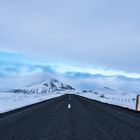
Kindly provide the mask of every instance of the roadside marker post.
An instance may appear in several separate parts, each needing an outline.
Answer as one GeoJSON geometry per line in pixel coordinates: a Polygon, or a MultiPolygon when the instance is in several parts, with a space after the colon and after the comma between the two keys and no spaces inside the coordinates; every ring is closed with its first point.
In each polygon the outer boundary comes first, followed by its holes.
{"type": "Polygon", "coordinates": [[[139,105],[139,97],[140,95],[137,95],[136,100],[136,111],[138,111],[139,105]]]}

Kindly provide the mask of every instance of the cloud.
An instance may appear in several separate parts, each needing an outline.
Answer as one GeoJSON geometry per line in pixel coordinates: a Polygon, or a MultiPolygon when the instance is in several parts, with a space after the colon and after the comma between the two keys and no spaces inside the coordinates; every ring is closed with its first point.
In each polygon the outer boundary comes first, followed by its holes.
{"type": "Polygon", "coordinates": [[[66,73],[64,77],[61,79],[66,82],[70,81],[68,82],[76,87],[74,88],[81,89],[86,89],[90,90],[98,88],[106,87],[110,87],[110,88],[122,90],[127,91],[139,91],[140,89],[140,78],[129,78],[122,76],[107,76],[99,74],[93,75],[95,74],[81,73],[76,73],[72,72],[74,73],[66,73]]]}
{"type": "Polygon", "coordinates": [[[21,62],[6,61],[0,61],[0,66],[1,64],[0,71],[0,87],[1,91],[3,89],[15,88],[19,88],[25,86],[26,86],[35,82],[38,82],[55,77],[57,77],[54,75],[56,75],[54,70],[51,66],[47,66],[37,65],[29,64],[21,62]]]}
{"type": "Polygon", "coordinates": [[[140,22],[139,15],[140,10],[139,7],[140,2],[136,0],[132,2],[131,0],[126,0],[122,2],[121,0],[116,1],[106,0],[86,0],[88,1],[80,0],[75,1],[73,0],[69,1],[65,1],[61,0],[59,2],[55,0],[49,1],[42,0],[38,1],[33,1],[33,0],[21,2],[15,0],[11,2],[9,0],[7,1],[0,2],[0,43],[0,50],[8,52],[14,52],[43,58],[56,61],[78,64],[85,64],[94,65],[105,66],[112,69],[117,69],[128,72],[138,73],[140,70],[139,58],[140,50],[139,46],[140,44],[140,37],[139,26],[140,22]]]}
{"type": "Polygon", "coordinates": [[[95,71],[93,73],[89,72],[80,71],[77,67],[67,69],[61,70],[60,67],[56,66],[44,65],[36,65],[23,63],[9,62],[5,63],[5,61],[0,68],[0,88],[1,90],[14,88],[18,88],[26,86],[31,84],[36,83],[50,79],[57,79],[65,83],[72,85],[74,88],[79,89],[92,89],[104,87],[110,87],[116,89],[120,89],[130,91],[136,91],[140,90],[139,86],[140,84],[140,78],[127,77],[118,75],[109,75],[101,74],[99,70],[95,70],[99,73],[94,73],[95,71]]]}
{"type": "Polygon", "coordinates": [[[95,75],[102,74],[100,75],[111,76],[124,76],[130,78],[140,78],[140,74],[138,73],[127,73],[123,71],[111,69],[104,67],[95,66],[91,66],[83,65],[83,67],[81,66],[76,66],[72,65],[74,66],[62,65],[64,66],[57,66],[56,69],[59,73],[66,73],[64,72],[71,74],[81,74],[81,76],[84,76],[86,74],[95,75]],[[75,73],[70,73],[73,72],[75,73]]]}
{"type": "Polygon", "coordinates": [[[17,0],[10,1],[10,0],[0,1],[0,51],[6,52],[4,53],[0,52],[0,79],[4,82],[4,86],[10,85],[14,86],[16,82],[20,85],[26,84],[26,81],[33,82],[32,81],[46,78],[46,74],[57,77],[72,83],[71,80],[78,87],[88,88],[96,87],[100,85],[105,85],[112,86],[117,88],[136,87],[139,89],[140,67],[140,27],[139,29],[140,22],[139,15],[140,11],[139,4],[140,6],[140,1],[136,0],[133,1],[129,0],[119,0],[115,1],[109,0],[79,0],[63,1],[53,0],[49,1],[43,0],[38,1],[32,0],[17,1],[17,0]],[[12,79],[16,79],[15,80],[12,85],[12,79]]]}

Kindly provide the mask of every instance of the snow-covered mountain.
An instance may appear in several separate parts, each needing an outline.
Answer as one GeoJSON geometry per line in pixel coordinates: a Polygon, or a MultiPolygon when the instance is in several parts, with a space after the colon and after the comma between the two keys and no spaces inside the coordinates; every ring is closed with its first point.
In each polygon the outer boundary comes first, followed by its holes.
{"type": "Polygon", "coordinates": [[[59,91],[75,90],[72,86],[65,84],[55,79],[51,79],[53,80],[49,80],[34,84],[28,86],[23,88],[18,89],[14,89],[10,90],[10,92],[19,93],[47,93],[59,91]]]}
{"type": "Polygon", "coordinates": [[[118,95],[122,95],[135,94],[133,93],[124,91],[116,89],[114,89],[107,87],[101,87],[103,88],[99,88],[92,90],[83,90],[84,93],[89,93],[102,94],[107,95],[105,94],[118,95]]]}
{"type": "Polygon", "coordinates": [[[118,90],[107,87],[104,87],[102,88],[97,89],[94,91],[99,93],[106,94],[118,94],[122,93],[122,91],[118,91],[118,90]]]}

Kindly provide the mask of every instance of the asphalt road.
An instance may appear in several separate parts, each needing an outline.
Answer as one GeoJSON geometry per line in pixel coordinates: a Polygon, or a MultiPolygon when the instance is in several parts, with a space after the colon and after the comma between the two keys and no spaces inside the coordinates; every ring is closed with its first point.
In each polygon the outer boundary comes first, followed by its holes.
{"type": "Polygon", "coordinates": [[[0,140],[140,140],[140,115],[132,111],[117,107],[101,103],[75,95],[65,95],[60,97],[52,99],[42,103],[14,111],[9,113],[5,115],[0,115],[0,140]]]}

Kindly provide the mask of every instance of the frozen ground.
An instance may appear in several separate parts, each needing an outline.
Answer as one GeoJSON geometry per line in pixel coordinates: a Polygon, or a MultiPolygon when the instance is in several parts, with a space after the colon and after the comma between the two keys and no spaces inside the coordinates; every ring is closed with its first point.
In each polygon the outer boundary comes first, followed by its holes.
{"type": "MultiPolygon", "coordinates": [[[[24,93],[20,93],[4,92],[0,92],[0,113],[3,113],[26,106],[40,102],[56,97],[66,94],[78,94],[84,97],[91,99],[96,100],[101,102],[110,104],[120,106],[131,109],[135,110],[136,102],[136,98],[137,94],[133,93],[126,93],[119,91],[108,89],[101,89],[103,90],[88,91],[84,92],[78,91],[64,91],[45,93],[27,93],[29,94],[24,93]]],[[[140,110],[140,102],[139,104],[139,112],[140,110]]]]}
{"type": "MultiPolygon", "coordinates": [[[[90,93],[92,92],[81,93],[80,95],[84,97],[99,101],[101,102],[110,104],[119,106],[135,110],[136,106],[136,96],[138,96],[134,93],[122,94],[124,93],[118,94],[120,93],[116,94],[118,93],[114,94],[116,93],[112,94],[114,93],[107,93],[106,91],[106,93],[102,91],[98,92],[94,92],[90,93]]],[[[139,104],[139,112],[140,110],[140,102],[139,104]]]]}
{"type": "Polygon", "coordinates": [[[48,79],[48,80],[37,83],[35,83],[29,86],[27,86],[23,88],[17,89],[12,89],[8,91],[10,92],[0,92],[0,113],[3,113],[16,109],[33,104],[40,102],[56,97],[60,96],[64,94],[69,93],[75,90],[69,85],[63,83],[55,79],[48,79]]]}
{"type": "Polygon", "coordinates": [[[18,93],[4,92],[0,92],[0,113],[3,113],[16,109],[26,106],[40,102],[56,97],[63,95],[63,93],[59,94],[57,93],[51,93],[35,94],[37,93],[31,94],[18,93]]]}

